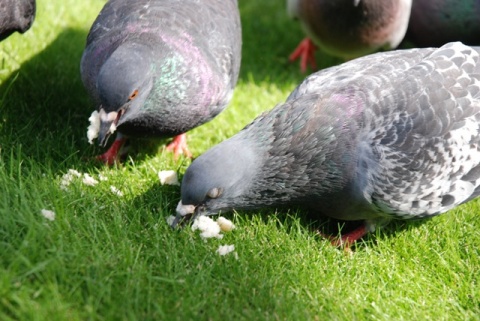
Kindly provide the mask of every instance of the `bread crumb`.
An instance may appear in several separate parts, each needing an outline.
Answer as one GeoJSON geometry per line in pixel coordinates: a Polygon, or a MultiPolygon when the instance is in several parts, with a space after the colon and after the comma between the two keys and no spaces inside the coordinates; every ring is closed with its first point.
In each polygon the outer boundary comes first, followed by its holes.
{"type": "Polygon", "coordinates": [[[84,176],[82,182],[86,185],[90,186],[94,186],[98,184],[98,181],[89,175],[90,174],[84,173],[84,176]]]}
{"type": "Polygon", "coordinates": [[[67,188],[71,183],[75,177],[81,177],[81,172],[80,174],[77,170],[71,169],[69,169],[67,173],[63,175],[60,184],[60,188],[63,190],[67,190],[67,188]]]}
{"type": "Polygon", "coordinates": [[[200,236],[205,239],[215,237],[219,239],[223,238],[223,234],[220,234],[221,230],[219,225],[213,220],[209,217],[204,215],[199,215],[194,221],[192,225],[192,231],[199,230],[201,231],[200,236]]]}
{"type": "Polygon", "coordinates": [[[106,181],[109,179],[107,177],[101,174],[100,173],[98,177],[100,181],[106,181]]]}
{"type": "Polygon", "coordinates": [[[52,210],[42,209],[41,212],[42,216],[51,221],[54,221],[55,219],[55,212],[51,211],[52,210]]]}
{"type": "Polygon", "coordinates": [[[235,227],[235,226],[232,221],[229,220],[224,217],[220,216],[221,217],[218,217],[216,221],[218,225],[219,225],[222,232],[228,232],[232,231],[235,227]]]}
{"type": "Polygon", "coordinates": [[[68,172],[68,174],[73,175],[71,176],[81,177],[81,173],[74,169],[69,169],[68,172]]]}
{"type": "MultiPolygon", "coordinates": [[[[233,245],[220,245],[216,252],[220,255],[223,256],[224,256],[234,251],[235,250],[235,246],[233,245]]],[[[238,255],[234,256],[237,258],[238,258],[238,255]]]]}
{"type": "Polygon", "coordinates": [[[171,215],[167,217],[166,220],[167,224],[170,226],[172,226],[173,222],[174,222],[176,217],[172,215],[171,215]]]}
{"type": "Polygon", "coordinates": [[[159,179],[161,184],[164,185],[180,185],[177,174],[174,170],[165,170],[163,171],[159,171],[158,174],[159,179]]]}
{"type": "Polygon", "coordinates": [[[87,129],[87,134],[88,142],[93,145],[93,140],[97,138],[100,128],[101,121],[100,120],[100,115],[97,110],[95,110],[88,119],[90,123],[90,124],[87,129]]]}
{"type": "Polygon", "coordinates": [[[116,195],[120,197],[124,196],[123,195],[123,194],[120,190],[115,187],[116,186],[111,185],[110,188],[111,192],[116,195]]]}

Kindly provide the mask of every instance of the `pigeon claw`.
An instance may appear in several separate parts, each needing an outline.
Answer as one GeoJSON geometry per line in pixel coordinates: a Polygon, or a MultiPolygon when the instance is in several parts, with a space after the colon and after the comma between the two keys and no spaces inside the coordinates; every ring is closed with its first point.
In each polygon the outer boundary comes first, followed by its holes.
{"type": "Polygon", "coordinates": [[[105,153],[96,157],[97,160],[109,166],[111,166],[115,164],[119,159],[119,152],[126,141],[126,138],[119,135],[110,147],[105,153]]]}
{"type": "Polygon", "coordinates": [[[187,141],[186,134],[184,133],[174,137],[171,143],[166,146],[166,150],[169,151],[173,151],[174,155],[174,159],[177,160],[180,154],[184,154],[187,158],[192,158],[192,154],[189,150],[187,145],[187,141]]]}
{"type": "Polygon", "coordinates": [[[349,232],[340,236],[334,236],[323,234],[325,233],[318,232],[321,236],[329,240],[333,246],[343,248],[349,248],[357,241],[370,232],[370,231],[365,223],[360,226],[352,231],[349,232]]]}
{"type": "Polygon", "coordinates": [[[316,64],[315,57],[316,45],[308,38],[304,38],[300,43],[294,51],[289,57],[289,61],[293,62],[293,61],[300,59],[300,68],[302,73],[306,72],[309,63],[313,71],[318,69],[316,64]]]}

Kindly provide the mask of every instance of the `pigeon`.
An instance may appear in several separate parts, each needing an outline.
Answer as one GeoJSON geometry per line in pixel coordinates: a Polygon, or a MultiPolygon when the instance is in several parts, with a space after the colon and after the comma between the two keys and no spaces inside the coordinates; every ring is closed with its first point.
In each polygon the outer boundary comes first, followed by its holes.
{"type": "Polygon", "coordinates": [[[316,67],[314,53],[317,45],[328,54],[349,60],[383,49],[392,49],[397,47],[403,39],[407,30],[412,0],[338,0],[334,1],[326,0],[287,0],[287,11],[292,18],[299,19],[304,30],[308,37],[303,40],[289,58],[291,62],[301,57],[301,71],[305,73],[308,63],[315,71],[316,67]]]}
{"type": "Polygon", "coordinates": [[[140,0],[136,1],[110,0],[105,5],[91,27],[81,61],[81,74],[84,85],[98,107],[97,120],[99,130],[88,139],[98,138],[100,145],[105,146],[110,135],[116,131],[119,133],[109,150],[98,158],[108,164],[115,162],[126,137],[175,137],[168,149],[173,149],[176,156],[183,153],[190,157],[184,133],[212,119],[226,107],[232,96],[239,74],[242,41],[239,12],[236,0],[140,0]]]}
{"type": "Polygon", "coordinates": [[[357,229],[342,236],[340,242],[351,243],[394,219],[406,220],[431,217],[445,212],[478,196],[480,192],[480,48],[469,47],[458,42],[447,44],[440,48],[408,49],[371,54],[315,73],[306,78],[289,96],[285,102],[258,117],[237,134],[215,146],[193,161],[184,174],[181,186],[181,199],[177,207],[177,215],[172,227],[188,218],[237,210],[251,210],[266,207],[301,207],[318,216],[361,223],[357,229]]]}
{"type": "Polygon", "coordinates": [[[1,0],[0,7],[0,41],[4,40],[16,31],[22,33],[26,32],[30,28],[33,23],[35,17],[36,9],[36,4],[35,0],[1,0]]]}
{"type": "Polygon", "coordinates": [[[465,0],[461,1],[455,0],[414,0],[412,4],[411,16],[407,35],[407,39],[413,43],[418,47],[425,47],[440,46],[446,43],[454,41],[459,41],[469,45],[480,45],[480,0],[465,0]]]}

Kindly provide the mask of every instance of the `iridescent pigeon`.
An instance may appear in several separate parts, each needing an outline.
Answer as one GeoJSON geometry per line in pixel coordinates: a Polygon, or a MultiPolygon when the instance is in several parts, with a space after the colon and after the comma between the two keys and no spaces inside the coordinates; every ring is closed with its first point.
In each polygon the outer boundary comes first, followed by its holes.
{"type": "MultiPolygon", "coordinates": [[[[82,79],[87,90],[98,106],[98,114],[91,115],[91,122],[97,125],[99,145],[105,146],[108,138],[115,130],[119,132],[115,141],[109,150],[99,158],[109,164],[114,162],[126,136],[153,137],[177,136],[167,149],[173,148],[176,156],[183,152],[189,156],[184,133],[212,119],[224,109],[230,100],[238,77],[241,53],[241,30],[237,0],[140,0],[136,1],[110,0],[104,7],[91,28],[81,63],[82,79]]],[[[90,141],[97,137],[94,130],[89,136],[90,141]]]]}
{"type": "Polygon", "coordinates": [[[305,73],[308,63],[315,71],[316,67],[314,55],[317,45],[327,53],[347,60],[369,54],[380,49],[395,49],[403,39],[407,30],[412,0],[287,0],[287,10],[290,16],[299,19],[304,30],[308,37],[302,41],[295,51],[290,56],[290,61],[301,58],[301,70],[305,73]]]}
{"type": "Polygon", "coordinates": [[[351,243],[373,229],[376,225],[392,219],[406,220],[429,217],[443,213],[478,196],[480,192],[480,48],[472,48],[459,43],[451,43],[439,48],[399,50],[373,54],[312,74],[290,94],[286,102],[259,117],[237,134],[214,147],[193,161],[183,178],[175,225],[184,216],[210,215],[227,211],[281,206],[306,207],[316,215],[327,216],[341,220],[366,222],[360,228],[344,236],[342,240],[351,243]]]}
{"type": "Polygon", "coordinates": [[[34,20],[36,11],[36,5],[35,0],[0,0],[0,41],[5,39],[13,33],[17,31],[23,33],[27,31],[31,26],[34,20]]]}
{"type": "Polygon", "coordinates": [[[417,47],[421,47],[440,46],[448,42],[455,41],[461,41],[466,44],[471,45],[480,45],[480,0],[414,0],[412,4],[411,18],[407,35],[408,40],[412,41],[417,47]]]}

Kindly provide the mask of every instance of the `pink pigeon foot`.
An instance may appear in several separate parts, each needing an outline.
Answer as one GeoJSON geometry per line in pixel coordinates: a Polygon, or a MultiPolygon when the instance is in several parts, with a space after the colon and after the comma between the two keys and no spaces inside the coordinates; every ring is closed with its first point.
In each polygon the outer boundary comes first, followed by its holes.
{"type": "Polygon", "coordinates": [[[349,247],[368,233],[369,231],[366,224],[365,223],[360,226],[352,231],[342,235],[339,237],[332,236],[323,234],[324,233],[319,233],[321,236],[330,240],[331,244],[336,247],[343,247],[347,248],[349,247]]]}
{"type": "Polygon", "coordinates": [[[174,137],[171,143],[166,146],[166,150],[169,151],[173,151],[174,155],[174,159],[177,160],[180,154],[184,154],[187,158],[192,158],[192,154],[189,150],[187,144],[187,138],[185,133],[184,133],[174,137]]]}
{"type": "Polygon", "coordinates": [[[111,166],[116,162],[118,161],[119,156],[119,152],[126,141],[127,140],[126,138],[119,135],[107,151],[103,154],[96,157],[96,159],[106,164],[107,165],[111,166]]]}
{"type": "Polygon", "coordinates": [[[289,57],[289,61],[293,62],[294,61],[300,58],[300,68],[302,73],[305,73],[307,69],[307,65],[310,64],[312,70],[317,70],[317,66],[316,64],[315,57],[316,45],[308,38],[304,38],[300,43],[294,51],[289,57]]]}

